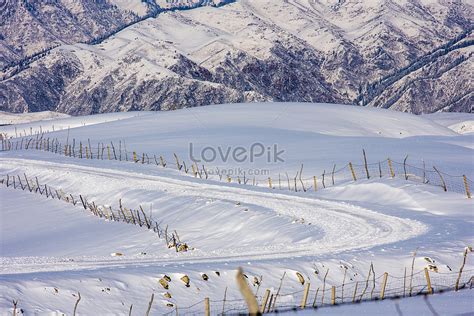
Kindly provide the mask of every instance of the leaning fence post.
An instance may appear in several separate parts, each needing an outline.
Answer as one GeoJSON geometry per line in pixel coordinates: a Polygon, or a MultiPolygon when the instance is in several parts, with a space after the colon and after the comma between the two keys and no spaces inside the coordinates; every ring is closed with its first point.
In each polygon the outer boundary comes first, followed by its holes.
{"type": "Polygon", "coordinates": [[[441,180],[442,184],[442,186],[445,192],[447,192],[447,187],[443,177],[442,176],[438,169],[434,166],[433,167],[434,169],[438,174],[441,180]]]}
{"type": "Polygon", "coordinates": [[[178,156],[175,154],[177,153],[173,153],[173,154],[175,158],[178,171],[181,171],[182,167],[182,166],[179,162],[178,156]]]}
{"type": "Polygon", "coordinates": [[[150,312],[153,302],[154,298],[154,293],[152,293],[151,298],[149,302],[148,308],[145,315],[148,316],[150,312]]]}
{"type": "Polygon", "coordinates": [[[270,290],[268,289],[266,289],[262,302],[261,306],[260,311],[261,314],[265,313],[265,309],[268,302],[268,301],[270,294],[270,290]]]}
{"type": "Polygon", "coordinates": [[[79,195],[80,199],[85,210],[87,210],[86,203],[81,195],[79,195]]]}
{"type": "Polygon", "coordinates": [[[395,176],[394,170],[393,169],[392,162],[390,158],[388,158],[388,163],[390,171],[391,177],[394,178],[395,176]]]}
{"type": "Polygon", "coordinates": [[[316,291],[313,303],[313,308],[317,308],[317,299],[319,291],[319,286],[316,291]]]}
{"type": "Polygon", "coordinates": [[[331,291],[331,304],[334,305],[336,304],[336,290],[335,286],[332,286],[331,291]]]}
{"type": "Polygon", "coordinates": [[[425,275],[427,283],[428,294],[432,294],[433,292],[433,290],[431,286],[431,282],[428,269],[426,268],[424,268],[425,275]]]}
{"type": "Polygon", "coordinates": [[[271,294],[267,310],[265,311],[268,313],[269,313],[273,302],[273,298],[274,296],[275,295],[271,294]]]}
{"type": "Polygon", "coordinates": [[[360,282],[356,281],[355,287],[352,300],[352,303],[356,302],[355,301],[356,296],[357,292],[358,284],[360,282]]]}
{"type": "Polygon", "coordinates": [[[303,298],[301,304],[301,309],[304,309],[306,305],[309,292],[310,287],[310,283],[309,282],[305,284],[304,293],[303,298]]]}
{"type": "Polygon", "coordinates": [[[471,199],[471,195],[469,187],[467,180],[467,178],[464,174],[463,176],[463,179],[466,192],[468,198],[471,199]]]}
{"type": "Polygon", "coordinates": [[[241,268],[239,268],[236,277],[239,289],[243,297],[246,302],[248,309],[248,313],[251,315],[256,315],[259,313],[259,309],[257,301],[252,291],[251,291],[245,278],[243,272],[241,268]]]}
{"type": "Polygon", "coordinates": [[[118,160],[117,159],[115,148],[113,142],[111,142],[112,151],[114,155],[114,160],[118,160]]]}
{"type": "Polygon", "coordinates": [[[75,303],[73,312],[73,316],[75,316],[76,315],[77,307],[81,299],[81,296],[79,291],[78,294],[78,298],[75,303]]]}
{"type": "Polygon", "coordinates": [[[472,248],[468,247],[466,247],[464,252],[463,261],[462,265],[459,271],[458,277],[456,281],[455,288],[456,291],[458,291],[459,287],[459,285],[462,273],[467,259],[467,255],[469,251],[472,251],[472,248]]]}
{"type": "Polygon", "coordinates": [[[388,273],[386,271],[383,276],[382,286],[380,295],[380,299],[383,300],[385,295],[385,291],[388,277],[388,273]]]}
{"type": "Polygon", "coordinates": [[[357,180],[353,166],[351,162],[349,162],[349,165],[352,175],[354,181],[358,181],[357,180]]]}
{"type": "Polygon", "coordinates": [[[365,149],[363,149],[364,163],[365,169],[366,171],[367,179],[370,179],[370,175],[369,173],[367,159],[365,149]]]}

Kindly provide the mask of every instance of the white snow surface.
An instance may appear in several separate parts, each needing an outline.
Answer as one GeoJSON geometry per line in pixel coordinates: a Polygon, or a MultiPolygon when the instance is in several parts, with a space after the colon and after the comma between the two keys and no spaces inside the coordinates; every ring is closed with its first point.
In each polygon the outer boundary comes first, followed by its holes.
{"type": "Polygon", "coordinates": [[[15,114],[4,112],[0,112],[0,121],[6,126],[0,126],[0,134],[6,135],[7,138],[30,136],[33,135],[61,130],[67,130],[72,128],[124,119],[152,114],[151,112],[123,112],[117,113],[99,114],[86,117],[72,117],[66,114],[48,111],[40,112],[15,114]]]}
{"type": "MultiPolygon", "coordinates": [[[[135,226],[98,219],[80,207],[31,193],[2,186],[0,190],[0,314],[11,313],[11,301],[19,298],[19,306],[27,313],[71,313],[79,291],[82,298],[77,311],[82,314],[126,314],[133,303],[133,314],[145,314],[150,296],[154,292],[153,315],[174,311],[167,303],[177,304],[181,314],[203,312],[203,302],[188,310],[184,308],[209,296],[213,313],[221,311],[224,292],[227,287],[227,300],[242,299],[234,281],[236,269],[242,266],[251,283],[254,276],[264,276],[258,297],[268,288],[276,292],[283,272],[288,273],[282,288],[282,294],[303,290],[295,274],[298,270],[311,285],[312,295],[322,285],[323,273],[329,268],[327,283],[334,286],[342,284],[344,267],[348,268],[348,282],[365,282],[370,263],[374,263],[377,278],[387,271],[390,276],[399,277],[411,266],[412,252],[418,248],[414,271],[418,272],[428,265],[425,256],[435,261],[439,273],[431,272],[435,286],[460,268],[464,248],[473,243],[474,203],[461,193],[445,192],[437,187],[386,176],[344,183],[316,192],[295,192],[221,181],[195,178],[172,169],[173,152],[188,163],[190,142],[196,151],[207,146],[218,148],[250,147],[255,142],[285,150],[283,162],[269,162],[261,157],[253,162],[219,159],[205,163],[208,168],[258,170],[268,170],[273,179],[286,171],[294,175],[303,162],[306,178],[330,169],[334,164],[361,163],[363,147],[371,163],[390,157],[400,162],[408,153],[408,161],[418,165],[423,158],[428,167],[434,164],[443,171],[473,176],[473,135],[461,135],[429,118],[385,110],[337,105],[283,103],[220,105],[166,112],[135,114],[114,114],[43,121],[42,130],[52,130],[51,125],[67,127],[43,135],[63,141],[121,143],[129,150],[164,156],[170,166],[166,168],[139,163],[71,158],[40,151],[13,151],[0,153],[0,175],[27,175],[69,193],[81,194],[97,204],[117,207],[120,198],[127,207],[142,205],[145,211],[173,230],[194,249],[184,253],[177,253],[151,232],[135,226]],[[157,281],[165,274],[171,277],[170,289],[165,291],[157,281]],[[190,275],[191,287],[187,288],[179,279],[184,274],[190,275]],[[201,272],[209,276],[208,282],[201,279],[201,272]],[[124,253],[121,257],[110,256],[115,252],[124,253]],[[172,298],[163,297],[168,291],[172,298]]],[[[456,302],[456,313],[473,313],[471,291],[431,296],[430,301],[443,315],[445,310],[436,301],[447,297],[456,302]]],[[[377,308],[364,304],[319,309],[323,313],[374,314],[377,308]]],[[[426,305],[417,297],[415,303],[398,302],[403,313],[426,313],[426,305]]],[[[280,305],[301,302],[300,294],[281,297],[280,305]]],[[[474,265],[469,253],[463,280],[472,276],[474,265]]],[[[388,313],[393,312],[394,300],[381,303],[388,313]]],[[[37,123],[22,125],[22,129],[39,128],[37,123]]],[[[415,282],[425,282],[421,276],[415,282]]]]}
{"type": "Polygon", "coordinates": [[[447,127],[453,130],[458,133],[463,134],[474,133],[474,113],[434,113],[430,114],[423,115],[424,117],[434,121],[439,124],[447,127]]]}
{"type": "Polygon", "coordinates": [[[49,111],[38,112],[26,113],[12,113],[0,111],[0,125],[18,124],[25,123],[30,123],[36,121],[64,118],[69,117],[69,115],[61,113],[49,111]]]}

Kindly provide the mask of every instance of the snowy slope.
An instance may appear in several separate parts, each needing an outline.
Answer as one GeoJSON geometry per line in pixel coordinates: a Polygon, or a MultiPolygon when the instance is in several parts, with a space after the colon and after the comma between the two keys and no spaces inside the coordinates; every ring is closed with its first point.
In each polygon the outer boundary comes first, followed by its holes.
{"type": "MultiPolygon", "coordinates": [[[[78,308],[78,313],[126,314],[133,303],[133,314],[144,314],[151,294],[155,293],[152,314],[174,313],[177,304],[181,314],[203,313],[203,298],[210,297],[212,313],[222,312],[224,292],[227,287],[227,310],[244,306],[235,283],[236,267],[243,266],[251,284],[254,276],[263,276],[261,288],[250,285],[260,298],[266,288],[276,292],[283,272],[287,272],[278,306],[301,302],[301,286],[295,272],[300,272],[311,285],[311,299],[321,285],[325,271],[329,268],[327,285],[340,285],[347,266],[346,296],[354,292],[354,282],[359,281],[359,293],[372,261],[378,278],[386,271],[390,274],[389,288],[400,287],[405,268],[410,269],[413,250],[418,249],[415,265],[417,291],[425,285],[422,270],[428,263],[424,257],[433,259],[439,272],[430,272],[436,292],[451,283],[462,261],[462,250],[473,241],[472,227],[474,223],[473,202],[460,193],[444,192],[441,188],[387,176],[354,182],[340,182],[336,186],[315,192],[293,192],[256,186],[195,178],[169,167],[119,161],[80,159],[38,151],[0,152],[0,175],[28,175],[63,191],[85,196],[89,201],[117,207],[119,198],[128,207],[143,206],[145,211],[173,230],[194,249],[182,254],[166,248],[163,240],[143,228],[93,217],[79,206],[0,186],[1,231],[0,314],[11,310],[11,300],[20,298],[19,306],[27,312],[52,313],[71,313],[79,290],[82,298],[78,308]],[[166,273],[172,280],[167,291],[157,281],[166,273]],[[184,274],[190,275],[191,287],[186,287],[179,279],[184,274]],[[111,252],[122,252],[123,257],[111,257],[111,252]],[[201,273],[209,275],[209,281],[202,280],[201,273]]],[[[366,148],[370,162],[389,157],[400,161],[407,153],[415,164],[423,159],[444,170],[472,175],[472,135],[462,135],[423,117],[377,109],[321,104],[236,104],[154,113],[112,121],[114,115],[67,118],[85,124],[45,134],[49,138],[85,140],[126,144],[129,152],[135,150],[164,155],[169,164],[173,164],[173,153],[189,161],[189,141],[197,146],[248,147],[253,143],[276,144],[286,151],[283,162],[274,163],[258,160],[254,162],[218,161],[206,163],[208,167],[256,169],[269,169],[273,178],[279,172],[294,172],[304,163],[304,174],[310,176],[332,167],[333,163],[362,162],[361,149],[366,148]]],[[[470,312],[467,302],[472,295],[463,292],[459,312],[470,312]]],[[[472,273],[474,266],[469,255],[462,281],[466,282],[472,273]]],[[[363,305],[340,308],[362,314],[367,310],[363,305]]],[[[60,119],[41,123],[62,124],[60,119]]]]}
{"type": "Polygon", "coordinates": [[[434,113],[432,114],[425,115],[425,117],[439,124],[447,127],[453,130],[458,133],[462,134],[473,133],[474,131],[474,114],[470,113],[455,113],[451,114],[443,113],[434,113]]]}
{"type": "Polygon", "coordinates": [[[29,136],[44,133],[53,132],[56,130],[67,130],[73,128],[89,125],[102,123],[129,118],[149,115],[153,112],[129,112],[113,113],[105,115],[99,115],[84,117],[71,117],[68,115],[55,112],[23,113],[25,114],[13,114],[4,112],[0,114],[0,120],[5,122],[8,126],[2,126],[0,132],[8,138],[29,136]]]}
{"type": "Polygon", "coordinates": [[[62,118],[69,117],[69,115],[56,112],[44,111],[45,112],[23,113],[16,113],[0,112],[0,125],[6,125],[15,124],[28,123],[36,121],[62,118]]]}
{"type": "MultiPolygon", "coordinates": [[[[174,153],[187,162],[191,162],[190,143],[193,147],[193,153],[197,155],[210,146],[216,149],[220,146],[223,152],[241,146],[248,149],[255,143],[283,150],[282,158],[285,162],[273,161],[267,163],[266,155],[254,160],[251,164],[243,164],[233,159],[222,159],[226,155],[217,155],[215,161],[209,162],[199,159],[210,169],[231,169],[235,168],[269,170],[272,177],[278,177],[278,173],[287,172],[294,176],[304,162],[304,177],[321,174],[323,170],[329,171],[335,164],[341,167],[349,162],[362,164],[362,149],[366,149],[370,163],[381,161],[389,157],[397,161],[402,161],[408,155],[408,162],[415,165],[421,165],[423,158],[429,168],[439,162],[439,152],[452,152],[445,159],[445,165],[440,169],[453,174],[472,174],[472,167],[465,157],[471,154],[472,137],[451,137],[458,135],[451,130],[421,117],[386,110],[327,104],[269,103],[271,104],[248,104],[218,105],[207,108],[195,108],[169,112],[148,113],[146,117],[138,117],[69,131],[69,135],[69,139],[86,142],[89,138],[94,145],[98,142],[106,143],[123,141],[126,145],[129,154],[133,152],[161,155],[170,163],[174,162],[174,153]],[[131,131],[124,135],[123,130],[131,131]]],[[[59,137],[64,144],[68,136],[68,131],[64,130],[48,135],[50,138],[59,137]]],[[[107,115],[73,118],[69,119],[79,122],[109,117],[107,115]]],[[[11,136],[14,126],[0,128],[0,131],[8,130],[11,136]]],[[[23,126],[17,130],[28,130],[28,126],[23,126]]],[[[44,126],[42,130],[52,130],[44,126]]]]}

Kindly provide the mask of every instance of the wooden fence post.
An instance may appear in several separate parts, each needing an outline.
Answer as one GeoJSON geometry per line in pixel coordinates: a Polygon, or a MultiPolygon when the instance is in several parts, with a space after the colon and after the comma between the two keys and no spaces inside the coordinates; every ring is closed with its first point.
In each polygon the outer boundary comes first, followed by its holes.
{"type": "Polygon", "coordinates": [[[332,176],[332,184],[334,187],[335,183],[335,179],[334,176],[335,174],[336,164],[333,165],[332,176]]]}
{"type": "Polygon", "coordinates": [[[154,293],[152,293],[151,298],[149,302],[148,308],[145,315],[148,316],[150,312],[153,302],[154,298],[154,293]]]}
{"type": "Polygon", "coordinates": [[[408,158],[408,155],[407,155],[404,160],[403,164],[404,168],[405,180],[408,180],[408,176],[406,166],[406,162],[408,158]]]}
{"type": "Polygon", "coordinates": [[[319,286],[316,291],[313,303],[313,308],[317,308],[317,299],[319,291],[319,286]]]}
{"type": "Polygon", "coordinates": [[[467,180],[467,178],[464,174],[463,176],[463,179],[466,192],[468,198],[471,199],[471,195],[469,187],[467,180]]]}
{"type": "Polygon", "coordinates": [[[93,150],[91,146],[90,139],[88,139],[89,151],[90,155],[90,159],[93,159],[93,150]]]}
{"type": "Polygon", "coordinates": [[[115,148],[113,142],[111,142],[112,151],[114,155],[114,160],[118,160],[117,159],[115,148]]]}
{"type": "Polygon", "coordinates": [[[181,171],[182,167],[183,166],[179,163],[179,159],[177,155],[175,154],[177,153],[173,153],[173,154],[175,158],[178,171],[181,171]]]}
{"type": "Polygon", "coordinates": [[[386,271],[383,276],[382,286],[380,295],[380,299],[382,300],[384,299],[386,284],[387,284],[388,274],[386,271]]]}
{"type": "Polygon", "coordinates": [[[351,162],[349,162],[349,165],[352,175],[354,181],[358,181],[357,180],[354,169],[353,170],[353,166],[351,162]]]}
{"type": "Polygon", "coordinates": [[[225,315],[225,306],[227,294],[227,287],[226,287],[224,292],[224,296],[222,310],[222,315],[225,315]]]}
{"type": "Polygon", "coordinates": [[[273,189],[272,182],[272,180],[270,176],[268,179],[269,188],[272,189],[273,189]]]}
{"type": "Polygon", "coordinates": [[[366,171],[367,179],[370,179],[370,175],[369,173],[367,159],[365,149],[363,149],[364,163],[365,169],[366,171]]]}
{"type": "Polygon", "coordinates": [[[403,285],[403,297],[406,297],[406,274],[407,270],[405,266],[404,271],[404,275],[403,280],[404,278],[403,285]]]}
{"type": "Polygon", "coordinates": [[[360,282],[356,281],[355,287],[352,300],[352,303],[355,303],[355,299],[356,297],[358,285],[358,283],[360,282]]]}
{"type": "Polygon", "coordinates": [[[304,309],[306,305],[309,292],[310,287],[310,283],[309,282],[305,284],[304,293],[301,304],[301,309],[304,309]]]}
{"type": "Polygon", "coordinates": [[[267,310],[265,311],[268,313],[269,313],[273,302],[273,298],[274,296],[275,295],[271,294],[267,310]]]}
{"type": "Polygon", "coordinates": [[[443,177],[442,176],[438,169],[434,166],[433,167],[434,169],[438,174],[441,180],[442,184],[442,186],[445,192],[447,192],[447,187],[443,177]]]}
{"type": "Polygon", "coordinates": [[[259,309],[257,301],[253,293],[250,289],[248,284],[244,276],[243,272],[241,268],[239,268],[236,277],[239,289],[242,295],[246,302],[248,309],[248,313],[251,315],[256,315],[259,313],[259,309]]]}
{"type": "Polygon", "coordinates": [[[260,313],[263,314],[265,313],[265,309],[268,302],[268,301],[270,294],[270,290],[268,289],[266,289],[262,302],[260,310],[260,313]]]}
{"type": "Polygon", "coordinates": [[[336,304],[336,290],[335,286],[332,286],[331,293],[331,304],[334,305],[336,304]]]}
{"type": "Polygon", "coordinates": [[[469,251],[472,251],[472,248],[466,247],[464,253],[463,258],[463,262],[461,267],[459,271],[458,277],[456,281],[455,288],[456,291],[458,291],[459,287],[459,285],[462,273],[467,259],[467,255],[469,251]]]}
{"type": "Polygon", "coordinates": [[[317,187],[317,177],[315,176],[313,177],[314,187],[314,191],[316,192],[318,188],[317,187]]]}
{"type": "Polygon", "coordinates": [[[73,312],[73,316],[75,316],[76,315],[77,307],[81,299],[81,296],[79,291],[78,294],[78,298],[75,303],[73,312]]]}
{"type": "Polygon", "coordinates": [[[392,162],[390,158],[388,158],[388,163],[390,171],[391,177],[394,178],[395,176],[394,170],[393,169],[392,162]]]}
{"type": "Polygon", "coordinates": [[[329,267],[326,272],[323,280],[322,295],[321,302],[321,306],[325,305],[324,304],[325,291],[326,285],[326,279],[329,272],[329,267]]]}
{"type": "Polygon", "coordinates": [[[426,268],[424,268],[425,275],[427,283],[428,294],[432,294],[433,292],[433,290],[431,286],[431,282],[428,269],[426,268]]]}
{"type": "Polygon", "coordinates": [[[206,297],[204,300],[205,310],[205,316],[210,316],[210,305],[209,298],[206,297]]]}

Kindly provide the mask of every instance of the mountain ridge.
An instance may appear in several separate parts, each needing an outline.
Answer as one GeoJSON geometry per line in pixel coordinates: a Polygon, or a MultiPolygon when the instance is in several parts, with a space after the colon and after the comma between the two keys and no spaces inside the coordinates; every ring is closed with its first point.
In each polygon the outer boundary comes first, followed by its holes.
{"type": "Polygon", "coordinates": [[[400,4],[389,0],[376,0],[377,5],[366,5],[363,1],[287,0],[277,3],[267,0],[249,1],[241,0],[215,8],[203,7],[194,10],[165,12],[133,24],[93,45],[79,44],[61,45],[35,59],[19,72],[1,72],[0,109],[17,112],[44,110],[54,110],[76,115],[114,111],[143,110],[164,110],[217,103],[267,101],[332,102],[389,108],[419,114],[442,110],[472,112],[473,88],[467,70],[472,63],[472,27],[469,22],[472,8],[468,3],[424,0],[411,0],[400,4]],[[26,87],[34,87],[35,93],[30,96],[26,87]]]}

